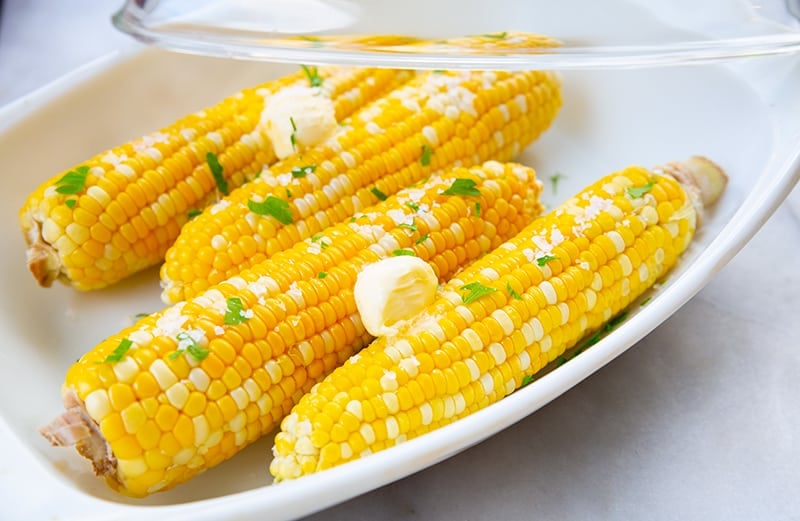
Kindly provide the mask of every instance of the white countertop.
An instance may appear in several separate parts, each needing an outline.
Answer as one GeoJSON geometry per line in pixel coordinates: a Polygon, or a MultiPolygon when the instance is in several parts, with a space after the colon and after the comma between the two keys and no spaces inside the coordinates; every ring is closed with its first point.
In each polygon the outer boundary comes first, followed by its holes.
{"type": "MultiPolygon", "coordinates": [[[[800,330],[797,326],[800,296],[800,187],[790,197],[743,250],[699,294],[631,350],[546,407],[498,435],[430,469],[310,517],[321,520],[423,519],[427,520],[606,519],[800,519],[800,330]]],[[[117,32],[108,20],[117,3],[94,0],[59,2],[40,0],[4,0],[0,30],[0,106],[119,46],[131,46],[131,39],[117,32]]],[[[14,446],[2,446],[0,452],[0,519],[38,519],[36,468],[10,468],[4,463],[14,446]]]]}

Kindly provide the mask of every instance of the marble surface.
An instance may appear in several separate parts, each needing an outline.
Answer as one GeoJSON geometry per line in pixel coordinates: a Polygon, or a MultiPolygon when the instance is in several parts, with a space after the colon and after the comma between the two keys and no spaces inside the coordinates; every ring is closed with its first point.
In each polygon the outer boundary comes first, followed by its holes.
{"type": "MultiPolygon", "coordinates": [[[[698,295],[628,352],[545,408],[486,441],[434,467],[310,517],[315,520],[421,519],[430,520],[549,519],[800,519],[800,391],[800,331],[796,323],[800,300],[800,189],[796,190],[743,250],[698,295]]],[[[0,106],[119,46],[131,46],[131,39],[117,32],[108,21],[116,3],[97,0],[58,2],[42,0],[4,0],[0,30],[0,106]]],[[[0,458],[0,519],[36,519],[38,490],[35,469],[10,467],[5,463],[15,446],[2,446],[0,458]]]]}

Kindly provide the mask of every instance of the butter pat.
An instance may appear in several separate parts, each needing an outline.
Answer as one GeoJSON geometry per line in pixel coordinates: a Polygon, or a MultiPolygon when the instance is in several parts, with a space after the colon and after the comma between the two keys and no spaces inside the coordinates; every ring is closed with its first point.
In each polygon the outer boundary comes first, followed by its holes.
{"type": "Polygon", "coordinates": [[[369,265],[360,272],[356,280],[354,291],[356,305],[365,329],[373,336],[389,336],[397,333],[397,327],[402,321],[410,318],[419,313],[434,300],[438,284],[438,280],[434,271],[429,264],[417,257],[409,256],[398,256],[384,259],[369,265]]]}
{"type": "Polygon", "coordinates": [[[281,90],[273,95],[265,97],[265,107],[261,115],[260,124],[271,141],[276,155],[280,159],[320,143],[332,134],[337,127],[335,108],[331,99],[321,93],[318,87],[292,87],[281,90]]]}

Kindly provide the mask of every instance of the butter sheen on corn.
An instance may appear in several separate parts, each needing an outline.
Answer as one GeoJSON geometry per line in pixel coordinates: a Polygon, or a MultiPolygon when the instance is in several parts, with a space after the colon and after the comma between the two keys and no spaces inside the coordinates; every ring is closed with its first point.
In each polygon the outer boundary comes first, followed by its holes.
{"type": "Polygon", "coordinates": [[[172,487],[225,460],[256,439],[272,430],[311,387],[371,340],[357,313],[352,290],[358,273],[368,265],[401,252],[411,252],[430,264],[440,281],[500,244],[541,212],[538,196],[542,189],[532,169],[517,165],[490,162],[480,167],[459,168],[414,187],[410,187],[342,223],[332,226],[189,300],[173,305],[102,341],[68,370],[63,388],[66,411],[40,432],[54,445],[73,445],[115,489],[132,496],[143,496],[172,487]],[[472,180],[480,196],[441,195],[457,179],[472,180]],[[106,362],[127,341],[129,349],[116,361],[106,362]],[[191,347],[203,356],[192,356],[191,347]],[[232,299],[239,299],[232,310],[232,299]]]}

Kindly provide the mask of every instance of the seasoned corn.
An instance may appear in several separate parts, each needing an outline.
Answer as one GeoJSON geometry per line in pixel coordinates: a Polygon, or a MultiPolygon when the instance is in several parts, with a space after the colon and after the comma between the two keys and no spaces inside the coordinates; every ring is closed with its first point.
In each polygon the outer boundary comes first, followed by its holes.
{"type": "Polygon", "coordinates": [[[542,209],[537,200],[542,186],[531,169],[517,165],[488,163],[482,167],[461,168],[402,191],[363,213],[313,236],[193,298],[165,309],[106,339],[69,369],[63,389],[66,412],[41,431],[55,445],[74,445],[115,488],[134,497],[169,488],[230,457],[246,445],[274,429],[300,397],[328,373],[371,340],[360,321],[353,294],[356,276],[364,266],[394,255],[415,255],[429,263],[441,281],[522,229],[542,209]]]}
{"type": "Polygon", "coordinates": [[[409,79],[412,73],[405,71],[329,67],[309,69],[242,91],[207,109],[187,116],[159,131],[97,155],[66,172],[56,175],[38,187],[27,199],[19,214],[20,223],[28,245],[28,266],[38,282],[47,287],[57,278],[81,290],[102,288],[143,269],[160,263],[181,228],[193,215],[228,191],[255,177],[265,165],[274,163],[276,158],[260,119],[267,98],[315,83],[314,91],[331,102],[336,119],[343,120],[356,109],[409,79]]]}
{"type": "Polygon", "coordinates": [[[600,180],[453,277],[441,290],[439,298],[392,337],[381,337],[327,377],[299,402],[282,422],[282,431],[276,436],[270,470],[278,480],[294,478],[331,467],[392,446],[462,418],[503,398],[589,333],[620,312],[670,269],[693,237],[698,208],[715,200],[724,185],[724,173],[707,160],[695,158],[685,163],[651,171],[632,166],[600,180]],[[667,171],[689,183],[686,190],[667,171]]]}
{"type": "Polygon", "coordinates": [[[437,72],[425,73],[357,112],[331,140],[270,167],[257,180],[234,192],[210,210],[187,224],[167,254],[161,273],[164,302],[172,303],[188,298],[254,264],[348,217],[388,195],[435,172],[454,166],[468,166],[492,159],[509,160],[524,148],[551,124],[561,104],[559,79],[552,72],[527,71],[523,72],[437,72]],[[261,216],[254,212],[254,204],[261,208],[261,216]],[[268,199],[273,208],[266,208],[268,199]]]}

